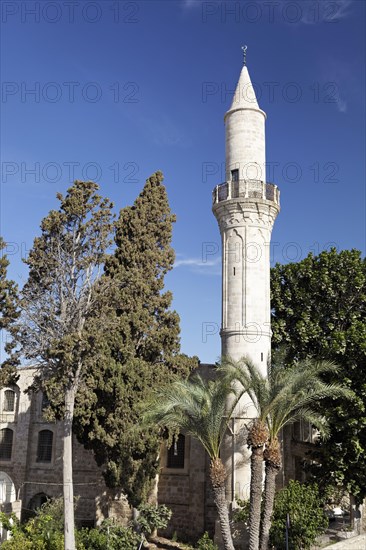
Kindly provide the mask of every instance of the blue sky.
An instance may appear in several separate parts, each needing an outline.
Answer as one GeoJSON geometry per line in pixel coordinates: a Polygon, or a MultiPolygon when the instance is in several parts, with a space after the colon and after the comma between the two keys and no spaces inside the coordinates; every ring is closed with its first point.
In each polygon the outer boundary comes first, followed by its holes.
{"type": "Polygon", "coordinates": [[[173,243],[178,261],[166,281],[174,295],[174,306],[181,317],[182,352],[198,355],[203,362],[214,362],[220,354],[221,283],[219,233],[211,208],[211,189],[225,179],[222,173],[225,152],[223,115],[229,106],[242,64],[241,44],[248,44],[247,64],[262,109],[267,113],[266,133],[268,178],[281,188],[281,210],[274,227],[271,250],[273,262],[299,261],[311,251],[317,253],[333,244],[340,249],[365,248],[365,3],[360,0],[315,1],[259,0],[231,1],[169,0],[37,2],[29,1],[2,1],[1,233],[9,244],[10,274],[21,285],[27,275],[20,258],[30,249],[41,219],[57,205],[56,192],[65,191],[73,179],[96,179],[118,209],[133,202],[147,177],[158,168],[164,172],[171,208],[177,215],[173,243]]]}

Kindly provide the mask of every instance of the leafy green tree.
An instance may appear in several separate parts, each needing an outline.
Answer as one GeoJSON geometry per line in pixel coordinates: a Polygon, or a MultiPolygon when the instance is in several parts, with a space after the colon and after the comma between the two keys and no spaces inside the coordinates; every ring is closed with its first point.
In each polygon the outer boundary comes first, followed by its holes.
{"type": "Polygon", "coordinates": [[[36,365],[38,370],[35,385],[45,391],[54,407],[60,405],[63,417],[63,477],[65,549],[75,550],[74,523],[74,507],[72,469],[72,432],[75,398],[86,375],[86,358],[93,353],[92,347],[86,327],[89,319],[100,314],[103,283],[100,278],[111,233],[112,203],[97,194],[98,187],[96,183],[76,181],[68,190],[65,196],[57,194],[60,205],[59,210],[52,210],[41,222],[41,235],[34,240],[33,247],[25,261],[29,268],[29,277],[22,290],[20,304],[21,314],[12,333],[22,356],[36,365]]]}
{"type": "Polygon", "coordinates": [[[290,367],[285,367],[283,353],[278,353],[273,359],[266,376],[249,360],[244,359],[238,363],[226,362],[221,369],[227,379],[238,381],[242,387],[242,393],[247,392],[257,412],[257,417],[251,424],[248,434],[248,445],[252,446],[249,529],[249,545],[252,550],[267,550],[275,492],[275,480],[281,466],[281,454],[278,436],[283,427],[301,419],[308,421],[327,434],[327,427],[324,417],[318,410],[319,401],[328,397],[335,398],[340,395],[349,395],[346,389],[336,383],[327,384],[322,381],[322,376],[328,373],[336,373],[339,367],[328,361],[304,360],[290,367]],[[260,519],[261,509],[263,460],[265,460],[265,481],[262,522],[260,519]]]}
{"type": "Polygon", "coordinates": [[[286,522],[288,525],[288,537],[289,547],[299,550],[309,550],[312,546],[319,535],[323,533],[328,524],[328,521],[324,514],[324,503],[321,498],[316,484],[308,485],[291,480],[288,486],[281,490],[276,496],[271,530],[270,535],[270,540],[274,547],[279,550],[286,550],[286,522]]]}
{"type": "Polygon", "coordinates": [[[17,355],[14,351],[15,344],[13,340],[6,338],[5,333],[8,329],[9,332],[14,323],[19,318],[18,299],[18,289],[15,283],[7,278],[7,273],[9,261],[4,251],[6,244],[1,236],[0,238],[0,328],[2,341],[6,340],[5,351],[9,356],[1,363],[0,380],[0,385],[8,384],[15,381],[16,377],[16,373],[15,368],[18,363],[17,355]]]}
{"type": "Polygon", "coordinates": [[[226,472],[220,456],[220,449],[228,424],[229,419],[236,403],[235,392],[230,382],[220,378],[212,381],[204,381],[199,375],[195,375],[189,380],[178,380],[162,390],[156,391],[154,400],[149,404],[149,408],[145,415],[145,421],[152,425],[156,424],[174,431],[180,430],[201,442],[210,459],[210,476],[213,488],[215,504],[218,512],[223,542],[226,550],[234,550],[230,527],[228,509],[225,494],[225,488],[226,472]],[[227,403],[231,403],[230,408],[227,403]]]}
{"type": "Polygon", "coordinates": [[[171,213],[161,171],[150,176],[133,206],[122,209],[116,224],[114,253],[107,259],[103,279],[105,286],[109,289],[104,295],[105,303],[100,317],[91,319],[88,325],[89,338],[93,343],[93,356],[89,362],[87,379],[79,395],[76,412],[78,437],[86,447],[93,449],[98,464],[104,467],[106,481],[109,486],[123,490],[132,505],[136,507],[145,500],[157,471],[159,447],[159,432],[157,428],[146,429],[141,424],[141,417],[153,388],[162,387],[170,381],[173,375],[186,376],[197,364],[197,358],[190,359],[179,353],[179,318],[177,313],[171,309],[172,294],[164,290],[164,276],[173,268],[174,252],[171,246],[172,228],[175,216],[171,213]]]}
{"type": "Polygon", "coordinates": [[[300,262],[286,265],[277,265],[271,271],[271,294],[273,342],[274,348],[284,344],[289,348],[289,361],[308,357],[330,359],[342,367],[335,377],[354,392],[353,398],[327,402],[322,405],[331,427],[329,439],[321,444],[319,455],[314,455],[319,464],[315,469],[316,478],[321,485],[323,479],[334,485],[344,485],[359,503],[366,495],[366,309],[366,261],[357,250],[346,250],[339,252],[333,249],[316,256],[310,255],[300,262]]]}

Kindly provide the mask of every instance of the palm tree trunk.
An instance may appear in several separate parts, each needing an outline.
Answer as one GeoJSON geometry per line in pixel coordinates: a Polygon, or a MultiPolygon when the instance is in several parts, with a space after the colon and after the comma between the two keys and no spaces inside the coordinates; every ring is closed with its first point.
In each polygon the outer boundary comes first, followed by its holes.
{"type": "Polygon", "coordinates": [[[249,537],[249,550],[258,550],[259,546],[260,522],[263,473],[263,453],[264,449],[261,445],[260,447],[252,447],[251,462],[251,474],[250,497],[249,537]]]}
{"type": "Polygon", "coordinates": [[[266,462],[265,473],[264,505],[264,509],[262,521],[261,525],[260,542],[260,550],[267,550],[269,541],[269,535],[271,524],[271,519],[273,511],[275,492],[275,480],[278,473],[279,469],[278,467],[269,462],[266,462]]]}
{"type": "Polygon", "coordinates": [[[215,504],[217,508],[219,517],[221,532],[225,550],[235,550],[234,548],[230,526],[228,507],[225,492],[225,484],[226,474],[224,466],[220,458],[216,458],[211,461],[210,475],[213,487],[215,504]]]}
{"type": "Polygon", "coordinates": [[[64,427],[63,450],[63,490],[64,512],[64,550],[75,550],[74,517],[73,475],[72,454],[72,429],[75,394],[75,390],[72,388],[65,391],[65,412],[64,427]]]}

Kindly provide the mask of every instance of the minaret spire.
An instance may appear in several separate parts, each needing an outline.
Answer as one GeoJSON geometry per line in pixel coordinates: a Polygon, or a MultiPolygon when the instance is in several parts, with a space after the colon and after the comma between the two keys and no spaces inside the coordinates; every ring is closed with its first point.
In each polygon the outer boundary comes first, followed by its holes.
{"type": "MultiPolygon", "coordinates": [[[[270,310],[270,245],[272,228],[280,208],[278,187],[266,181],[265,162],[265,126],[266,114],[259,107],[246,64],[246,46],[242,46],[244,60],[232,104],[225,115],[226,149],[226,181],[216,186],[213,193],[213,212],[218,222],[222,240],[222,323],[221,328],[222,356],[238,360],[249,357],[265,376],[271,347],[270,310]]],[[[228,472],[228,500],[234,503],[236,494],[241,498],[249,498],[250,468],[247,457],[243,459],[243,448],[245,444],[244,427],[257,414],[247,395],[242,400],[236,411],[232,430],[238,437],[228,436],[223,447],[222,456],[228,472]]]]}

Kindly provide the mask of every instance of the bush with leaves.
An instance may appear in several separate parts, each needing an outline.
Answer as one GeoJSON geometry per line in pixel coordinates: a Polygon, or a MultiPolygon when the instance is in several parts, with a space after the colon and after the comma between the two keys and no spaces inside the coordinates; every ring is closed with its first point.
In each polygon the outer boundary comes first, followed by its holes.
{"type": "Polygon", "coordinates": [[[62,510],[63,506],[62,499],[56,499],[47,502],[38,510],[33,518],[23,525],[21,525],[15,515],[8,516],[1,514],[0,520],[2,524],[11,534],[11,538],[3,543],[1,548],[7,550],[64,550],[63,521],[63,514],[62,510]]]}
{"type": "Polygon", "coordinates": [[[137,519],[137,523],[139,527],[144,534],[149,535],[156,529],[162,529],[166,528],[173,512],[167,506],[163,505],[157,506],[154,504],[141,504],[138,509],[140,513],[139,517],[137,519]]]}
{"type": "MultiPolygon", "coordinates": [[[[2,542],[1,550],[64,550],[63,519],[63,500],[59,499],[51,500],[44,504],[28,522],[22,525],[13,513],[10,517],[0,512],[0,524],[11,533],[11,537],[8,541],[2,542]]],[[[99,529],[82,529],[76,532],[76,550],[123,550],[136,550],[142,538],[130,528],[123,527],[109,520],[105,520],[99,529]]]]}
{"type": "Polygon", "coordinates": [[[308,550],[314,543],[317,537],[323,533],[328,524],[328,521],[324,514],[323,506],[324,504],[319,494],[319,490],[316,484],[308,485],[291,480],[288,486],[283,489],[276,495],[270,535],[271,544],[278,550],[286,549],[286,541],[285,543],[287,514],[289,515],[289,547],[298,550],[308,550]]]}
{"type": "Polygon", "coordinates": [[[196,545],[196,550],[218,550],[217,546],[212,540],[209,536],[207,532],[205,532],[201,538],[198,541],[196,545]]]}
{"type": "Polygon", "coordinates": [[[105,520],[99,529],[83,529],[77,532],[78,550],[107,550],[136,550],[141,541],[141,537],[131,529],[117,524],[109,520],[105,520]]]}
{"type": "Polygon", "coordinates": [[[8,541],[4,541],[1,546],[2,549],[11,550],[30,550],[33,548],[31,540],[27,540],[25,533],[22,530],[19,521],[14,514],[8,515],[0,511],[0,523],[3,529],[6,529],[11,535],[11,539],[8,541]]]}

